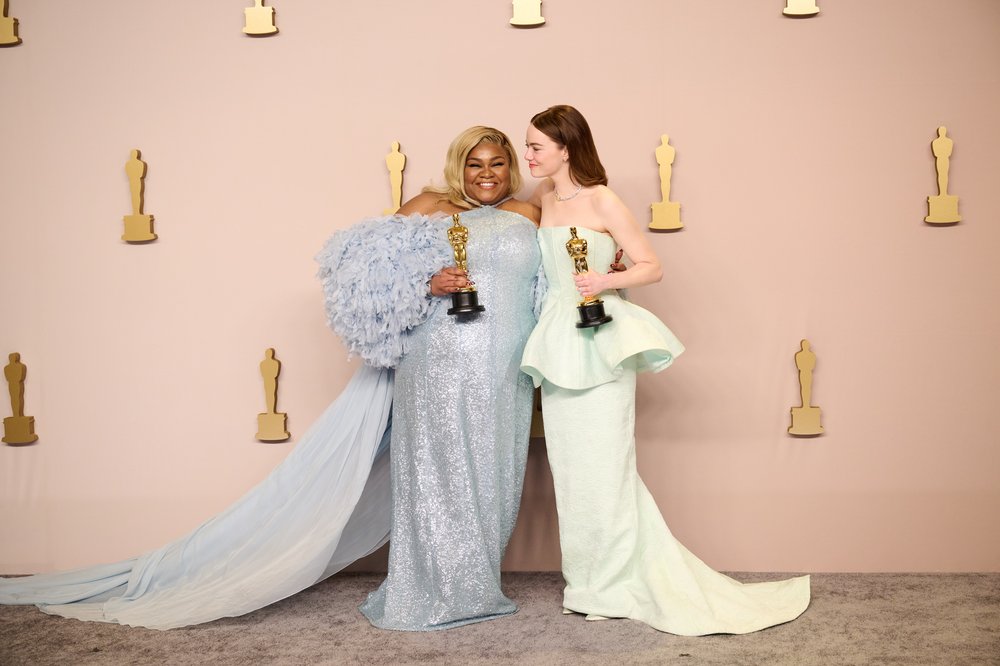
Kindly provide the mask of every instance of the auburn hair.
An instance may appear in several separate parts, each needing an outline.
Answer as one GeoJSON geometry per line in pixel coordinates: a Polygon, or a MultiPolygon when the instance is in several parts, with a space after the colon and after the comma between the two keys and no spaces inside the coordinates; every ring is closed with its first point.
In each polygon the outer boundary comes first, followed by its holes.
{"type": "Polygon", "coordinates": [[[570,176],[575,182],[583,186],[608,185],[606,172],[600,160],[589,125],[581,113],[570,105],[555,105],[537,114],[531,120],[530,124],[561,146],[567,148],[570,176]]]}

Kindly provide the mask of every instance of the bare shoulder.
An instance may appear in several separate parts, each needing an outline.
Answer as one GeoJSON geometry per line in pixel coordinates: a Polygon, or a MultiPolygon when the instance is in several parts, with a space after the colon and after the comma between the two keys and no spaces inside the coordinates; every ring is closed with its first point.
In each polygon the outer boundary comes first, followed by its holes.
{"type": "Polygon", "coordinates": [[[604,185],[600,185],[595,188],[593,199],[594,205],[599,213],[611,215],[620,212],[626,208],[624,203],[613,190],[604,185]]]}
{"type": "Polygon", "coordinates": [[[442,201],[442,195],[432,192],[422,192],[404,203],[396,213],[402,215],[422,214],[426,215],[443,210],[442,203],[448,203],[442,201]]]}
{"type": "Polygon", "coordinates": [[[502,204],[501,209],[516,213],[521,215],[532,221],[536,226],[540,223],[541,217],[541,209],[537,206],[531,203],[514,199],[512,199],[502,204]]]}

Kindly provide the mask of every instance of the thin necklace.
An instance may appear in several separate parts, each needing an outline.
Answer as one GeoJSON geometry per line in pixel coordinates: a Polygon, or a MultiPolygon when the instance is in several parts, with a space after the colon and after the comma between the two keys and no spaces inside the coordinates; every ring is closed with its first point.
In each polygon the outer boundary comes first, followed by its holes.
{"type": "Polygon", "coordinates": [[[486,204],[477,201],[467,196],[463,195],[463,199],[475,207],[485,207],[489,208],[493,207],[497,207],[501,205],[507,201],[513,198],[513,195],[508,195],[499,201],[493,204],[486,204]]]}
{"type": "Polygon", "coordinates": [[[582,184],[578,184],[577,188],[573,193],[569,195],[564,197],[559,194],[557,189],[554,188],[554,194],[557,201],[567,201],[572,199],[576,197],[582,190],[582,184]]]}

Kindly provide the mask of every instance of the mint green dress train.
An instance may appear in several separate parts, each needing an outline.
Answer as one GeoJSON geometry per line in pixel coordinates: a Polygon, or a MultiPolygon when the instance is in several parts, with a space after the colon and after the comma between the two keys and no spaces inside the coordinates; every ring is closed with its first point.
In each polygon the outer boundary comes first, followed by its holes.
{"type": "MultiPolygon", "coordinates": [[[[609,291],[600,295],[613,321],[596,329],[576,329],[578,296],[572,276],[573,264],[564,246],[570,235],[567,227],[542,227],[537,234],[549,288],[538,323],[526,345],[521,367],[541,389],[547,451],[555,486],[565,587],[564,608],[581,613],[639,620],[661,631],[690,636],[718,633],[747,633],[792,620],[805,611],[810,599],[809,576],[767,583],[743,584],[711,569],[674,538],[636,470],[634,433],[636,373],[663,370],[685,349],[671,331],[651,313],[609,291]]],[[[610,265],[617,245],[609,235],[578,227],[578,235],[588,241],[588,262],[591,267],[610,265]]]]}

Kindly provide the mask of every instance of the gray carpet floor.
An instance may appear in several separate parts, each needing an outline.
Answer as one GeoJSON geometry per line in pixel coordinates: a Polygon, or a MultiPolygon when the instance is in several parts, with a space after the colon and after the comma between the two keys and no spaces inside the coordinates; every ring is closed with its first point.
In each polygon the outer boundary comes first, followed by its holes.
{"type": "MultiPolygon", "coordinates": [[[[90,664],[573,664],[726,664],[906,664],[1000,664],[1000,574],[815,574],[812,579],[813,602],[798,620],[749,635],[688,638],[661,633],[628,619],[588,622],[578,615],[562,616],[560,604],[562,582],[559,573],[505,573],[505,590],[522,608],[511,617],[445,631],[422,633],[392,632],[372,628],[355,607],[381,581],[381,574],[349,574],[337,576],[300,594],[253,613],[193,627],[164,631],[76,621],[42,614],[33,607],[0,607],[0,665],[90,664]]],[[[781,574],[733,574],[743,582],[779,578],[781,574]]]]}

